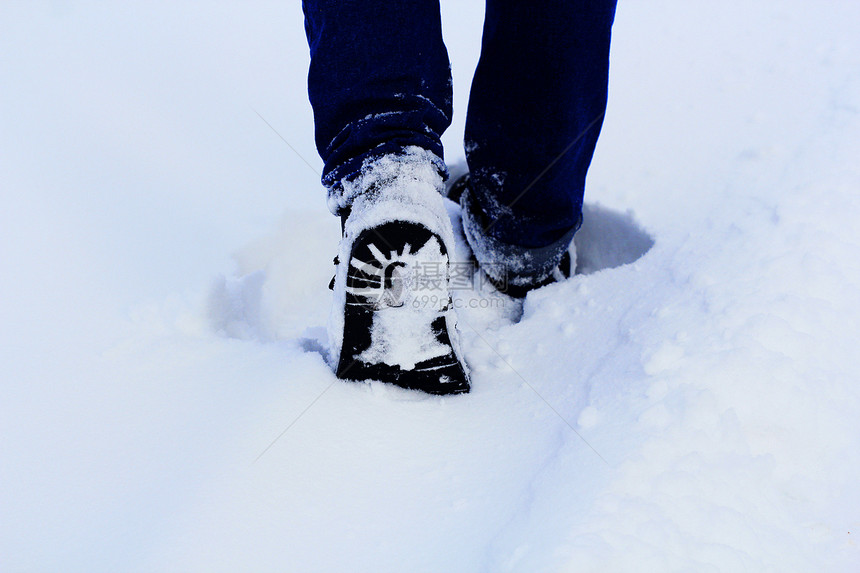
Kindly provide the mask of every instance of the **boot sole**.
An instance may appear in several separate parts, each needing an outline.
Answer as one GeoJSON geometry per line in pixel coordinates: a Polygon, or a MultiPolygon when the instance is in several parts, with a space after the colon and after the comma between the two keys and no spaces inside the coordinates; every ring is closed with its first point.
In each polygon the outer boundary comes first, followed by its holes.
{"type": "MultiPolygon", "coordinates": [[[[453,350],[444,314],[433,319],[431,329],[438,342],[451,350],[448,354],[419,362],[411,369],[403,369],[398,366],[384,363],[367,363],[358,358],[371,345],[374,314],[377,309],[376,302],[363,293],[385,287],[380,283],[387,274],[385,269],[374,266],[371,247],[375,244],[404,244],[404,236],[410,244],[422,245],[436,236],[420,224],[405,222],[391,222],[362,232],[353,244],[346,278],[343,343],[336,372],[338,378],[357,381],[375,380],[396,385],[400,387],[440,395],[467,393],[471,389],[466,372],[453,350]],[[361,262],[357,267],[373,266],[375,272],[365,273],[352,265],[353,257],[361,262]]],[[[444,244],[439,241],[442,253],[446,255],[444,244]]]]}

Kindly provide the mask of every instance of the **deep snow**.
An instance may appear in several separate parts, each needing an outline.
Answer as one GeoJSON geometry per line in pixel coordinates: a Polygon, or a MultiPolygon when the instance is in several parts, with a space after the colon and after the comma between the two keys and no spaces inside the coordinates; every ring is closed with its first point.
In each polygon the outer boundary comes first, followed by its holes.
{"type": "MultiPolygon", "coordinates": [[[[523,307],[469,290],[457,291],[465,354],[474,372],[472,394],[440,399],[385,386],[339,383],[324,362],[332,257],[337,250],[338,222],[326,210],[304,87],[307,59],[299,3],[150,3],[108,8],[99,3],[4,3],[0,11],[0,278],[0,373],[0,571],[856,571],[860,565],[860,372],[855,348],[860,311],[860,169],[860,74],[859,5],[854,2],[692,2],[655,0],[620,2],[615,28],[609,112],[589,180],[585,225],[577,237],[579,276],[530,294],[523,307]]],[[[450,161],[458,161],[466,95],[479,44],[481,2],[446,2],[443,16],[454,69],[458,117],[445,139],[450,161]]]]}

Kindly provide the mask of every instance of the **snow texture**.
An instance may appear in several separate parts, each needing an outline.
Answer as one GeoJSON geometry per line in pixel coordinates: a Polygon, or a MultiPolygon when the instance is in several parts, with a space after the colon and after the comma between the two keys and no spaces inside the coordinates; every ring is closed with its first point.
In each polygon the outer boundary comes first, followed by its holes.
{"type": "MultiPolygon", "coordinates": [[[[259,2],[213,6],[190,2],[106,3],[5,3],[0,11],[0,278],[0,373],[0,571],[494,571],[537,572],[646,571],[857,571],[860,563],[860,369],[856,351],[860,306],[860,42],[856,1],[620,2],[614,31],[609,109],[589,178],[576,277],[532,292],[521,306],[485,290],[474,273],[454,291],[464,355],[472,370],[472,394],[437,398],[380,384],[340,383],[328,365],[331,257],[338,252],[339,224],[327,209],[305,90],[307,54],[299,3],[259,2]]],[[[483,3],[443,2],[443,20],[455,78],[455,124],[445,137],[449,163],[459,160],[467,88],[478,55],[483,3]]],[[[451,257],[464,262],[469,255],[458,231],[451,257]]],[[[457,231],[460,211],[445,205],[457,231]]]]}

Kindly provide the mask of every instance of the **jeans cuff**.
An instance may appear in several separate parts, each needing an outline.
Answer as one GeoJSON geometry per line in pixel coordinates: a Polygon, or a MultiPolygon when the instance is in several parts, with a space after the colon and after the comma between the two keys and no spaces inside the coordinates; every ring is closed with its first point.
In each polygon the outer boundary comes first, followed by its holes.
{"type": "Polygon", "coordinates": [[[331,174],[322,180],[328,191],[327,206],[334,215],[341,215],[348,211],[355,198],[373,187],[382,185],[397,176],[400,171],[414,167],[428,167],[439,175],[444,182],[448,174],[444,160],[436,154],[419,146],[409,146],[389,149],[378,149],[373,153],[347,163],[339,172],[347,173],[336,180],[331,174]]]}

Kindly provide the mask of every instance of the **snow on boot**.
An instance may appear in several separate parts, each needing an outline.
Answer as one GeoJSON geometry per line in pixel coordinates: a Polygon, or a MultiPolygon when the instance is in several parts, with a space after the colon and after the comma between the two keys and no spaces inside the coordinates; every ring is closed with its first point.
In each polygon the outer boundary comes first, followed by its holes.
{"type": "Polygon", "coordinates": [[[333,342],[331,359],[338,378],[353,380],[376,380],[435,394],[465,393],[470,389],[467,371],[460,356],[455,320],[448,289],[448,253],[453,242],[453,235],[440,192],[442,181],[435,167],[417,156],[385,156],[367,167],[353,184],[364,186],[365,191],[355,197],[345,223],[334,286],[335,301],[330,322],[330,336],[333,342]]]}
{"type": "Polygon", "coordinates": [[[487,236],[479,223],[466,214],[470,204],[469,189],[469,175],[467,171],[449,182],[445,195],[448,199],[460,204],[464,213],[462,218],[464,234],[471,249],[473,262],[479,266],[487,280],[500,292],[515,298],[524,298],[529,291],[570,278],[576,271],[576,252],[573,240],[573,232],[558,245],[545,249],[533,249],[527,255],[523,252],[528,250],[502,243],[487,236]],[[530,265],[525,265],[517,259],[557,261],[535,276],[527,271],[535,269],[520,270],[530,265]]]}

